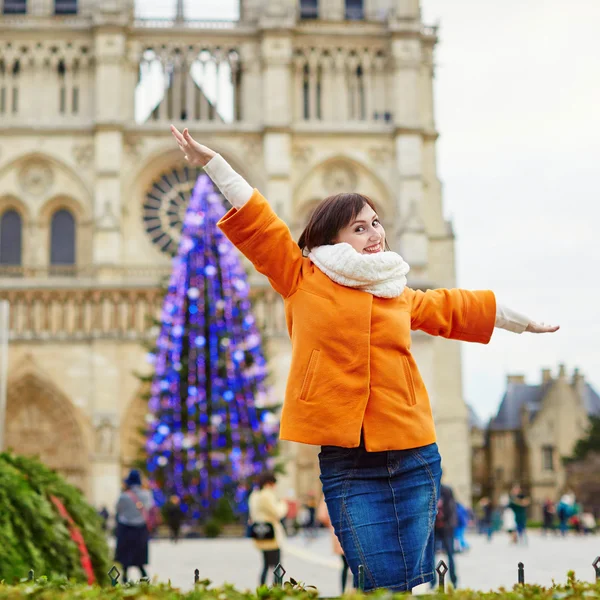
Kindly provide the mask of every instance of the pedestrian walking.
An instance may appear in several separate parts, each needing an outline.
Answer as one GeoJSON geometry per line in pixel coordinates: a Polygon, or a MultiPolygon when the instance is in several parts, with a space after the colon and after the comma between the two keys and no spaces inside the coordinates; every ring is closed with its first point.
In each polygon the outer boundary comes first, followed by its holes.
{"type": "Polygon", "coordinates": [[[179,497],[175,495],[172,495],[164,508],[165,521],[170,531],[171,539],[176,544],[179,540],[179,538],[184,515],[181,508],[181,503],[179,497]]]}
{"type": "Polygon", "coordinates": [[[115,560],[123,566],[123,582],[128,583],[128,570],[132,567],[137,567],[143,579],[148,576],[145,567],[148,563],[148,546],[150,530],[152,529],[151,516],[154,503],[151,493],[143,488],[140,473],[134,469],[129,474],[124,483],[125,487],[118,500],[116,508],[116,551],[115,560]]]}
{"type": "Polygon", "coordinates": [[[480,532],[486,535],[488,541],[492,540],[494,529],[494,519],[495,507],[493,501],[488,497],[482,497],[478,504],[481,513],[480,532]]]}
{"type": "Polygon", "coordinates": [[[510,496],[509,507],[513,510],[515,518],[515,530],[514,539],[515,543],[527,543],[527,538],[526,530],[527,522],[527,507],[529,506],[530,502],[529,498],[525,495],[520,486],[517,484],[513,486],[510,496]]]}
{"type": "Polygon", "coordinates": [[[286,535],[281,522],[286,516],[288,509],[288,505],[285,501],[279,500],[275,492],[276,478],[273,473],[266,473],[258,477],[258,488],[251,493],[249,503],[250,534],[257,549],[262,553],[263,567],[259,578],[261,586],[266,584],[269,570],[273,571],[276,566],[281,563],[281,547],[286,535]]]}
{"type": "Polygon", "coordinates": [[[456,503],[457,520],[457,524],[455,528],[455,538],[458,548],[458,552],[464,552],[469,550],[470,546],[465,537],[469,521],[469,513],[466,507],[461,503],[456,503]]]}
{"type": "Polygon", "coordinates": [[[555,524],[554,522],[556,513],[556,509],[554,504],[550,498],[546,498],[543,505],[543,516],[542,531],[544,535],[555,532],[555,524]]]}
{"type": "MultiPolygon", "coordinates": [[[[443,484],[441,486],[437,513],[435,521],[435,545],[440,547],[445,553],[447,557],[448,570],[451,583],[456,588],[458,584],[458,580],[454,556],[455,552],[454,544],[455,532],[458,523],[457,506],[452,488],[443,484]]],[[[430,583],[431,588],[435,587],[436,581],[435,576],[430,583]]]]}
{"type": "Polygon", "coordinates": [[[292,342],[292,359],[280,425],[280,438],[321,447],[319,458],[324,495],[333,524],[356,582],[360,565],[364,567],[365,591],[381,588],[402,592],[433,579],[433,534],[441,468],[431,408],[425,385],[410,350],[412,330],[421,330],[429,334],[468,342],[489,343],[495,326],[515,332],[545,333],[559,328],[536,323],[498,303],[493,292],[439,289],[415,290],[407,286],[408,265],[399,254],[388,250],[385,231],[372,200],[359,193],[343,193],[328,197],[316,207],[297,243],[265,198],[230,167],[223,157],[172,126],[171,130],[188,163],[202,166],[233,207],[220,221],[219,227],[284,299],[288,329],[292,342]]]}

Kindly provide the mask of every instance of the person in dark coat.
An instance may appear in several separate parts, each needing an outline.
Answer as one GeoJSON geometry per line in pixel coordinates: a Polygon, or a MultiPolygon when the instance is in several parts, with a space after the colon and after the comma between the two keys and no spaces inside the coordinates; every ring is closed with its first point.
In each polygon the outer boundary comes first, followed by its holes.
{"type": "Polygon", "coordinates": [[[106,506],[103,506],[99,513],[98,513],[102,520],[102,529],[107,532],[108,526],[108,521],[110,516],[106,506]]]}
{"type": "Polygon", "coordinates": [[[165,507],[165,519],[171,533],[171,540],[176,543],[179,539],[180,531],[183,518],[183,513],[181,507],[179,496],[172,495],[165,507]]]}
{"type": "Polygon", "coordinates": [[[152,496],[149,491],[142,488],[141,476],[137,470],[132,470],[125,481],[125,488],[118,500],[116,508],[116,536],[117,540],[115,560],[123,566],[123,582],[128,583],[128,569],[133,566],[138,568],[143,578],[148,577],[145,567],[148,563],[148,543],[149,539],[148,516],[154,504],[152,496]]]}
{"type": "MultiPolygon", "coordinates": [[[[453,586],[457,588],[457,577],[454,556],[454,535],[457,524],[457,506],[452,489],[448,485],[441,484],[440,491],[440,496],[438,502],[438,510],[435,523],[435,542],[436,548],[439,544],[447,555],[448,569],[449,575],[453,586]]],[[[435,587],[437,575],[437,572],[431,583],[431,588],[435,587]]]]}

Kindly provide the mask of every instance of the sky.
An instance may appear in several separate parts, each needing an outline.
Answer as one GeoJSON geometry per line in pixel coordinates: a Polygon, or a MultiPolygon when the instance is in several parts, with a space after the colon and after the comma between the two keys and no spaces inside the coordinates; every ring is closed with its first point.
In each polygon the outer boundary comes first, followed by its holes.
{"type": "Polygon", "coordinates": [[[600,156],[600,37],[596,34],[600,16],[600,3],[592,0],[505,0],[499,3],[470,0],[423,0],[424,21],[440,24],[435,90],[438,143],[438,163],[446,212],[452,219],[457,240],[458,285],[469,289],[494,289],[500,302],[537,320],[562,326],[559,332],[549,335],[515,334],[496,330],[489,345],[463,345],[464,396],[484,419],[494,413],[504,391],[506,373],[525,374],[528,383],[539,383],[544,366],[556,372],[562,362],[570,374],[576,366],[600,392],[600,321],[599,316],[600,276],[600,199],[598,180],[600,156]]]}
{"type": "MultiPolygon", "coordinates": [[[[524,374],[528,383],[539,384],[542,368],[551,368],[556,375],[559,363],[564,363],[570,375],[576,366],[600,393],[600,280],[600,199],[598,177],[600,162],[600,38],[596,32],[600,17],[600,2],[593,0],[505,0],[501,3],[478,0],[422,0],[424,22],[440,25],[435,84],[436,123],[440,136],[438,143],[438,173],[443,185],[444,210],[453,223],[456,239],[458,286],[470,289],[494,289],[499,302],[542,322],[561,325],[561,331],[550,335],[515,334],[496,330],[489,345],[464,344],[462,349],[464,397],[483,419],[494,415],[504,391],[507,374],[524,374]]],[[[237,0],[186,0],[189,17],[220,18],[236,15],[237,0]]],[[[163,14],[168,0],[138,0],[146,15],[163,14]]]]}

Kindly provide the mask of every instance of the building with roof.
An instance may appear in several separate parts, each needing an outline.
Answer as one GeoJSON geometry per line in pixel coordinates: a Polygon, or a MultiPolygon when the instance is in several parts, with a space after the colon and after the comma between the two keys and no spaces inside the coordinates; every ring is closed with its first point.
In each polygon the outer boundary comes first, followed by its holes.
{"type": "MultiPolygon", "coordinates": [[[[565,486],[566,472],[561,458],[571,455],[575,443],[585,436],[591,415],[600,415],[600,397],[577,369],[569,376],[564,365],[559,365],[557,377],[553,376],[550,369],[542,369],[540,384],[528,384],[523,375],[508,375],[506,389],[497,413],[489,422],[484,438],[484,443],[474,448],[474,454],[484,451],[486,469],[477,471],[477,487],[481,487],[482,494],[489,494],[496,500],[514,484],[519,482],[532,499],[532,518],[541,517],[541,507],[546,497],[557,501],[565,486]]],[[[472,429],[472,436],[479,430],[475,425],[472,429]]]]}

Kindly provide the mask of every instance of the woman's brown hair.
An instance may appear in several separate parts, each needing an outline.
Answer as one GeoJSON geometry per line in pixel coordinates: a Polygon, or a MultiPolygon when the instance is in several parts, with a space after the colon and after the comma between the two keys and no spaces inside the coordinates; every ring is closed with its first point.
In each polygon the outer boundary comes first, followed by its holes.
{"type": "Polygon", "coordinates": [[[298,240],[298,244],[301,249],[309,251],[318,246],[333,244],[340,230],[350,224],[362,210],[365,205],[369,206],[376,212],[376,208],[371,199],[364,195],[357,193],[340,193],[326,198],[317,206],[311,215],[308,223],[298,240]]]}

